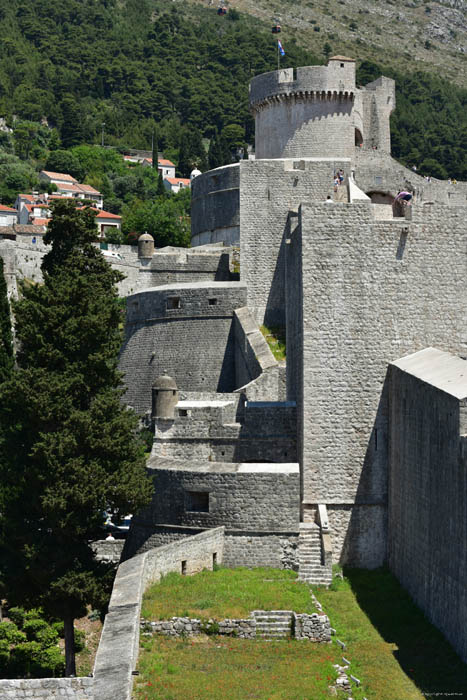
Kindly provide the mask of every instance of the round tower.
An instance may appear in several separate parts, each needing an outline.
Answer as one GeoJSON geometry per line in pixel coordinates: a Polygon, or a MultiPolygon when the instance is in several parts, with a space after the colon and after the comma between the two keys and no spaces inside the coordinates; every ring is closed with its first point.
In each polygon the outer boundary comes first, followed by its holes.
{"type": "Polygon", "coordinates": [[[154,240],[152,236],[146,232],[138,238],[138,258],[151,258],[154,253],[154,240]]]}
{"type": "Polygon", "coordinates": [[[172,420],[175,418],[175,407],[178,402],[179,395],[175,379],[165,374],[156,379],[152,386],[152,405],[151,416],[152,418],[172,420]]]}
{"type": "Polygon", "coordinates": [[[257,76],[250,83],[250,108],[255,117],[256,135],[256,159],[310,157],[324,158],[355,157],[355,126],[352,112],[355,94],[355,60],[347,57],[336,56],[330,59],[327,66],[312,66],[279,70],[257,76]]]}

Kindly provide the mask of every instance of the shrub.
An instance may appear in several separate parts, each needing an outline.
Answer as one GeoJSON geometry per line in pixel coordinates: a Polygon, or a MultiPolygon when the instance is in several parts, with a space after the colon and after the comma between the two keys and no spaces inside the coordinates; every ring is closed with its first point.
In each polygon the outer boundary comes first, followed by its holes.
{"type": "MultiPolygon", "coordinates": [[[[28,641],[39,641],[38,636],[43,632],[51,628],[46,621],[39,618],[34,619],[26,620],[23,625],[23,630],[27,637],[28,641]]],[[[52,632],[56,635],[56,634],[52,629],[52,632]]]]}
{"type": "Polygon", "coordinates": [[[10,621],[7,621],[0,623],[0,641],[5,642],[8,646],[20,643],[26,641],[26,636],[24,632],[20,631],[15,623],[10,621]]]}

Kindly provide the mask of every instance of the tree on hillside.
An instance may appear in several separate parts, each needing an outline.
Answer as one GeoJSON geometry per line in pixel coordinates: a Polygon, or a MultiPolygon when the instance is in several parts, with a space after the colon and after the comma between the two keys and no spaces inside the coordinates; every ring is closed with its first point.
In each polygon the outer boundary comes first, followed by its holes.
{"type": "Polygon", "coordinates": [[[50,152],[47,159],[45,167],[46,170],[54,172],[69,174],[76,178],[80,182],[84,176],[84,170],[78,158],[72,151],[58,149],[50,152]]]}
{"type": "Polygon", "coordinates": [[[0,256],[0,382],[5,381],[11,372],[13,365],[13,352],[11,324],[9,304],[7,294],[7,287],[4,275],[4,265],[3,260],[0,256]]]}
{"type": "Polygon", "coordinates": [[[178,164],[178,170],[182,177],[189,177],[192,170],[196,167],[203,171],[207,170],[207,164],[206,153],[200,133],[197,129],[183,130],[180,142],[180,148],[178,164]]]}
{"type": "Polygon", "coordinates": [[[117,355],[121,341],[119,327],[121,316],[115,284],[122,276],[112,269],[91,243],[96,234],[93,211],[77,210],[74,203],[64,200],[56,203],[45,241],[53,246],[43,262],[44,284],[23,287],[21,300],[14,305],[17,338],[21,349],[17,356],[18,367],[0,387],[0,596],[6,597],[10,603],[31,607],[41,606],[50,614],[63,619],[65,629],[66,675],[75,674],[73,620],[85,613],[87,603],[103,608],[109,595],[113,574],[108,567],[95,561],[89,542],[100,537],[104,510],[110,510],[118,518],[137,510],[149,500],[151,488],[145,474],[144,446],[136,440],[137,418],[122,406],[121,376],[117,370],[117,355]]]}

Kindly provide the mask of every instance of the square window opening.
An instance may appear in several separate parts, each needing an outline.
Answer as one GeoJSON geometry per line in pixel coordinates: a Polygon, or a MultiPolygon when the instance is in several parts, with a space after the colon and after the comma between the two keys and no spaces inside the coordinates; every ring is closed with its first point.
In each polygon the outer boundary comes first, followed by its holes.
{"type": "Polygon", "coordinates": [[[190,492],[192,491],[186,493],[186,510],[194,512],[209,512],[209,492],[190,492]]]}
{"type": "Polygon", "coordinates": [[[217,305],[218,301],[217,298],[209,298],[208,300],[208,304],[211,305],[217,305]]]}
{"type": "Polygon", "coordinates": [[[181,307],[180,297],[169,297],[167,300],[167,309],[180,309],[181,307]]]}

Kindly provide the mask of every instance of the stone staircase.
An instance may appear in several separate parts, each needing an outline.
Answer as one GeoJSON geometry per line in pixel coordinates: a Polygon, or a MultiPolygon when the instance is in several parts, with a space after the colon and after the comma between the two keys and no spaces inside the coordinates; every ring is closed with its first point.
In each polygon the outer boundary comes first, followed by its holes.
{"type": "Polygon", "coordinates": [[[284,610],[274,610],[270,611],[254,610],[252,615],[256,621],[256,637],[268,640],[285,639],[291,637],[292,627],[292,618],[293,612],[284,610]]]}
{"type": "Polygon", "coordinates": [[[319,525],[313,522],[300,524],[299,539],[299,580],[312,584],[329,586],[332,581],[332,563],[323,564],[324,556],[322,552],[321,529],[319,525]]]}

